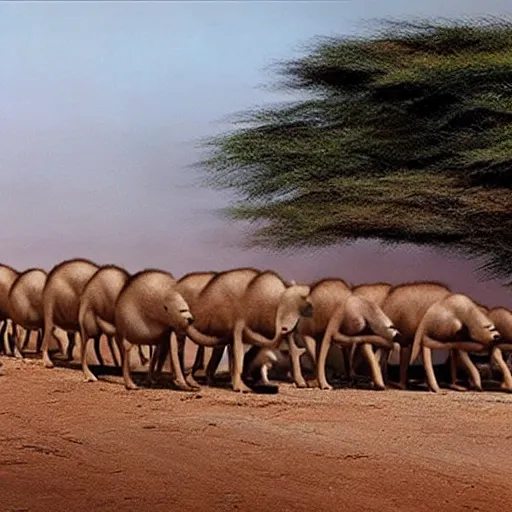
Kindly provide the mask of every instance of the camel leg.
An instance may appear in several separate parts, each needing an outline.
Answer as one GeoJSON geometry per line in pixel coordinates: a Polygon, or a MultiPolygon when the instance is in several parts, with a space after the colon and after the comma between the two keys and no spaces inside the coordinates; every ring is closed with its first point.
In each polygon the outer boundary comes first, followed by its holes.
{"type": "MultiPolygon", "coordinates": [[[[165,344],[160,344],[155,352],[156,353],[158,352],[159,354],[157,358],[157,370],[156,375],[157,379],[162,373],[163,369],[163,367],[168,356],[170,351],[170,346],[171,345],[163,343],[165,344]]],[[[172,373],[173,369],[171,366],[170,370],[172,373]]]]}
{"type": "MultiPolygon", "coordinates": [[[[310,336],[304,335],[302,338],[307,353],[311,361],[316,373],[316,363],[317,357],[316,353],[317,345],[316,340],[310,336]]],[[[315,376],[315,378],[307,381],[308,388],[314,388],[319,387],[318,381],[315,376]]]]}
{"type": "Polygon", "coordinates": [[[366,358],[370,366],[371,370],[373,383],[376,390],[384,390],[385,387],[380,367],[377,362],[371,344],[363,343],[361,346],[361,350],[366,358]]]}
{"type": "MultiPolygon", "coordinates": [[[[87,348],[87,344],[90,338],[86,334],[84,329],[82,327],[81,332],[81,347],[80,354],[82,369],[86,382],[93,382],[98,381],[96,377],[91,371],[88,365],[86,349],[87,348]]],[[[94,336],[94,343],[99,345],[100,335],[94,336]]]]}
{"type": "Polygon", "coordinates": [[[205,365],[204,363],[205,359],[205,347],[201,345],[198,345],[197,348],[195,357],[194,362],[192,368],[192,374],[195,375],[197,371],[202,370],[204,375],[205,365]]]}
{"type": "Polygon", "coordinates": [[[233,333],[233,354],[232,377],[232,387],[235,392],[249,392],[252,390],[242,381],[242,376],[244,359],[243,336],[243,325],[238,322],[235,326],[233,333]]]}
{"type": "Polygon", "coordinates": [[[467,391],[467,388],[457,384],[457,351],[453,349],[450,352],[450,372],[451,380],[450,389],[457,391],[467,391]]]}
{"type": "Polygon", "coordinates": [[[106,335],[107,340],[107,344],[114,364],[116,367],[120,367],[121,363],[118,359],[115,350],[115,343],[112,335],[106,335]]]}
{"type": "MultiPolygon", "coordinates": [[[[408,378],[407,378],[409,362],[412,347],[408,346],[400,346],[400,375],[398,383],[393,383],[393,387],[402,390],[407,390],[408,378]]],[[[387,352],[387,349],[383,349],[383,355],[388,355],[389,357],[389,352],[387,352]]],[[[387,366],[387,357],[386,359],[386,368],[387,366]]]]}
{"type": "Polygon", "coordinates": [[[3,352],[5,353],[6,348],[5,347],[5,333],[7,328],[7,324],[6,320],[2,320],[1,322],[0,320],[0,338],[3,340],[2,343],[3,352]]]}
{"type": "Polygon", "coordinates": [[[42,348],[42,343],[44,335],[44,329],[39,329],[41,330],[38,330],[36,342],[36,353],[38,354],[41,352],[42,348]]]}
{"type": "MultiPolygon", "coordinates": [[[[161,343],[156,346],[156,350],[154,351],[151,359],[149,364],[148,375],[148,383],[151,384],[155,382],[160,374],[157,370],[158,363],[162,353],[164,350],[165,343],[161,343]]],[[[166,356],[168,351],[165,351],[166,356]]]]}
{"type": "MultiPolygon", "coordinates": [[[[296,345],[293,332],[292,334],[288,335],[287,340],[289,348],[289,352],[292,365],[292,374],[295,385],[299,388],[306,388],[307,384],[303,376],[301,369],[300,358],[303,353],[305,349],[301,349],[296,345]]],[[[268,376],[268,367],[265,372],[268,376]]]]}
{"type": "Polygon", "coordinates": [[[174,382],[176,386],[180,389],[187,391],[196,391],[187,383],[183,374],[179,352],[178,339],[176,333],[172,332],[170,336],[170,365],[173,370],[174,374],[174,382]]]}
{"type": "Polygon", "coordinates": [[[3,338],[4,352],[6,356],[12,356],[11,345],[10,347],[9,338],[10,338],[9,333],[9,328],[8,328],[11,322],[7,319],[4,321],[3,338]]]}
{"type": "MultiPolygon", "coordinates": [[[[21,350],[20,349],[21,344],[20,341],[21,335],[20,337],[20,332],[21,326],[15,325],[14,324],[13,340],[14,352],[14,356],[18,359],[23,359],[23,355],[21,350]]],[[[30,333],[30,330],[25,331],[29,333],[30,333]]]]}
{"type": "Polygon", "coordinates": [[[188,370],[185,370],[185,347],[187,338],[185,334],[184,336],[178,336],[178,347],[179,351],[180,363],[184,373],[185,379],[188,385],[197,390],[201,388],[200,384],[194,379],[193,371],[193,367],[188,370]]]}
{"type": "Polygon", "coordinates": [[[332,386],[327,382],[326,378],[325,369],[327,354],[329,350],[331,343],[331,338],[324,335],[324,339],[322,340],[316,364],[317,379],[320,389],[327,390],[333,390],[332,386]]]}
{"type": "MultiPolygon", "coordinates": [[[[350,381],[354,383],[357,379],[356,369],[358,366],[360,360],[359,357],[361,352],[360,349],[359,344],[351,344],[348,358],[349,360],[348,366],[349,370],[349,377],[350,381]]],[[[366,343],[362,345],[367,345],[366,343]]],[[[376,362],[378,360],[375,358],[376,362]]]]}
{"type": "Polygon", "coordinates": [[[482,391],[482,387],[480,374],[479,374],[478,370],[471,360],[468,353],[463,350],[458,350],[458,355],[461,361],[465,367],[470,376],[474,386],[477,391],[482,391]]]}
{"type": "MultiPolygon", "coordinates": [[[[54,364],[49,356],[49,342],[52,337],[57,338],[54,334],[55,326],[53,322],[53,302],[50,302],[44,309],[44,331],[41,348],[42,354],[43,363],[44,367],[49,368],[53,368],[54,364]]],[[[60,345],[60,339],[59,342],[60,345]]]]}
{"type": "MultiPolygon", "coordinates": [[[[24,340],[21,346],[21,352],[24,352],[30,340],[31,331],[30,329],[26,329],[24,340]]],[[[38,333],[39,335],[39,331],[38,329],[38,333]]]]}
{"type": "Polygon", "coordinates": [[[498,347],[494,347],[491,352],[491,357],[500,369],[502,373],[503,379],[500,388],[507,391],[512,392],[512,376],[509,368],[505,362],[501,349],[498,347]]]}
{"type": "Polygon", "coordinates": [[[130,370],[130,353],[134,345],[127,340],[116,333],[115,337],[119,350],[121,354],[122,367],[122,371],[125,387],[128,390],[138,390],[139,388],[133,381],[131,377],[130,370]]]}
{"type": "MultiPolygon", "coordinates": [[[[101,366],[105,366],[104,360],[101,354],[101,336],[95,336],[94,339],[94,349],[95,355],[99,365],[101,366]]],[[[82,341],[82,345],[84,345],[85,344],[83,340],[82,341]]]]}
{"type": "Polygon", "coordinates": [[[73,359],[73,352],[76,342],[76,333],[74,332],[67,332],[68,343],[67,350],[67,358],[66,356],[67,361],[72,361],[73,359]]]}
{"type": "Polygon", "coordinates": [[[144,354],[142,345],[138,345],[138,352],[140,360],[142,366],[145,366],[148,362],[149,361],[148,358],[146,358],[145,354],[144,354]]]}
{"type": "Polygon", "coordinates": [[[385,384],[388,383],[388,365],[391,349],[387,349],[382,347],[379,347],[376,352],[376,356],[378,359],[385,384]]]}
{"type": "MultiPolygon", "coordinates": [[[[207,382],[208,386],[213,386],[215,383],[215,374],[218,367],[222,358],[224,351],[227,348],[223,345],[213,347],[212,354],[208,363],[206,370],[207,382]]],[[[230,368],[230,373],[232,373],[231,366],[230,368]]]]}
{"type": "Polygon", "coordinates": [[[440,391],[440,389],[436,379],[433,367],[432,358],[432,349],[422,344],[422,356],[427,379],[428,385],[431,391],[436,393],[440,391]]]}

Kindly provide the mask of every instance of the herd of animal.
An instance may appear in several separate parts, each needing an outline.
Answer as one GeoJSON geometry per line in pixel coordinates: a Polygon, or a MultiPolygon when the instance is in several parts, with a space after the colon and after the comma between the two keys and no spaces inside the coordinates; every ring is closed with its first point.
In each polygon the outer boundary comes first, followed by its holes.
{"type": "Polygon", "coordinates": [[[114,364],[121,366],[126,389],[138,389],[131,376],[130,354],[135,346],[142,361],[149,362],[148,381],[152,382],[159,377],[167,359],[174,384],[181,390],[198,390],[197,371],[205,370],[208,383],[212,383],[224,353],[228,349],[232,389],[239,392],[251,392],[256,384],[269,385],[268,371],[283,356],[297,387],[317,386],[322,389],[332,389],[325,372],[333,358],[340,357],[347,376],[354,379],[364,359],[367,363],[374,389],[384,389],[389,383],[387,368],[390,352],[398,346],[400,354],[400,377],[395,386],[405,390],[408,386],[408,367],[421,356],[428,386],[434,393],[439,390],[432,360],[432,350],[449,352],[452,390],[466,390],[457,382],[457,368],[465,368],[473,388],[482,390],[481,376],[470,355],[485,355],[501,371],[501,389],[512,392],[512,375],[503,353],[512,350],[512,312],[502,307],[490,309],[440,283],[432,282],[413,282],[393,286],[386,283],[350,285],[342,279],[330,278],[307,284],[289,283],[273,271],[243,268],[217,272],[192,272],[176,280],[170,272],[157,269],[145,269],[132,275],[117,265],[98,265],[86,259],[78,258],[60,262],[49,273],[36,267],[20,272],[6,265],[0,265],[0,337],[6,355],[22,358],[32,331],[37,331],[36,353],[41,353],[44,367],[53,368],[50,345],[56,342],[59,352],[71,359],[79,333],[81,366],[86,381],[97,381],[88,364],[86,348],[89,341],[94,339],[94,351],[100,365],[104,364],[100,348],[102,338],[107,342],[114,364]],[[198,346],[192,368],[185,368],[184,354],[186,342],[198,346]],[[306,382],[303,371],[307,360],[317,377],[314,381],[306,382]],[[153,347],[147,360],[141,349],[145,344],[153,347]],[[67,341],[60,335],[58,331],[67,333],[67,341]],[[121,357],[117,362],[115,348],[121,357]]]}

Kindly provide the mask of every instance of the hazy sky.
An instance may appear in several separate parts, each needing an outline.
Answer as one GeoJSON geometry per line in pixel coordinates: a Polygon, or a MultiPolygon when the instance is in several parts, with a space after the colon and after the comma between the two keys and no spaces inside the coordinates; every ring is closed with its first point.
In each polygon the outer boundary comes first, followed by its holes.
{"type": "Polygon", "coordinates": [[[242,251],[241,227],[218,219],[213,213],[230,199],[226,193],[213,192],[196,186],[199,175],[185,167],[201,157],[194,145],[199,138],[229,127],[218,123],[227,114],[284,97],[257,88],[273,79],[264,69],[272,60],[296,56],[298,45],[316,35],[353,34],[365,29],[365,21],[381,17],[496,15],[508,13],[510,0],[432,0],[418,3],[411,0],[312,2],[261,1],[86,2],[0,2],[0,188],[1,192],[0,260],[22,270],[33,265],[48,269],[61,260],[76,256],[88,257],[99,263],[118,263],[133,271],[149,266],[170,270],[177,278],[188,271],[248,266],[273,268],[288,278],[307,281],[324,276],[340,276],[351,282],[387,280],[394,283],[412,279],[438,279],[489,304],[512,303],[510,293],[494,282],[477,282],[473,263],[457,260],[436,251],[406,247],[384,250],[375,243],[362,242],[348,247],[340,246],[315,254],[277,255],[262,251],[242,251]]]}

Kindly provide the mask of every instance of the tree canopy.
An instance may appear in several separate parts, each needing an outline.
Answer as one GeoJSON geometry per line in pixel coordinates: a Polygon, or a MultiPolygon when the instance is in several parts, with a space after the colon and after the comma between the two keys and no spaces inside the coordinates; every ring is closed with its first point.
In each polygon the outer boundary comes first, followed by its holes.
{"type": "Polygon", "coordinates": [[[484,271],[493,276],[510,277],[512,270],[512,22],[482,19],[469,22],[385,22],[374,34],[364,37],[317,38],[309,44],[305,57],[278,63],[274,68],[280,88],[297,94],[297,100],[235,114],[233,130],[202,142],[209,154],[198,165],[206,171],[207,185],[234,191],[237,202],[226,211],[231,218],[256,222],[251,244],[278,249],[336,244],[348,239],[375,238],[385,242],[408,242],[453,248],[472,257],[484,257],[484,271]]]}

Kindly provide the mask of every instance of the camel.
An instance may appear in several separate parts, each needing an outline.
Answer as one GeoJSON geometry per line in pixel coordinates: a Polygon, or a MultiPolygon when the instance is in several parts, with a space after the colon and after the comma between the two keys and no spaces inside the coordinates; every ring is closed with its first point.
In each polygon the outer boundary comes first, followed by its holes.
{"type": "MultiPolygon", "coordinates": [[[[433,369],[432,358],[432,350],[449,348],[456,351],[461,361],[466,367],[477,389],[482,390],[480,376],[477,369],[470,360],[468,352],[486,349],[493,349],[500,340],[500,334],[493,322],[474,301],[464,294],[454,293],[445,296],[431,304],[422,316],[415,333],[409,362],[415,361],[421,351],[428,384],[431,391],[438,392],[439,388],[433,369]]],[[[512,387],[512,377],[507,384],[512,387]]],[[[403,313],[407,316],[408,311],[403,313]]]]}
{"type": "Polygon", "coordinates": [[[133,275],[127,280],[116,301],[114,317],[115,321],[114,325],[102,325],[103,328],[115,332],[115,339],[121,354],[123,378],[126,389],[133,390],[139,389],[131,378],[129,362],[130,352],[134,345],[156,345],[164,343],[170,343],[170,357],[171,369],[174,373],[176,384],[182,389],[190,391],[191,387],[185,381],[179,360],[178,347],[174,337],[170,336],[172,331],[181,336],[187,335],[187,329],[194,323],[194,318],[190,311],[187,303],[176,287],[177,282],[171,273],[156,269],[146,269],[133,275]]]}
{"type": "Polygon", "coordinates": [[[94,338],[96,356],[103,367],[104,364],[100,352],[100,341],[102,334],[106,336],[111,355],[115,364],[117,364],[113,347],[115,331],[111,329],[115,324],[114,316],[116,301],[122,289],[131,275],[126,270],[114,265],[107,265],[100,268],[87,283],[80,297],[78,316],[81,340],[81,362],[85,380],[89,382],[97,381],[96,377],[91,371],[88,365],[86,350],[88,341],[94,338]]]}
{"type": "MultiPolygon", "coordinates": [[[[490,352],[491,362],[495,362],[502,374],[501,389],[512,392],[512,375],[510,369],[504,359],[502,350],[508,351],[512,349],[512,312],[503,307],[498,307],[490,309],[484,306],[477,304],[482,313],[488,317],[497,330],[500,335],[500,339],[493,345],[490,352]]],[[[458,386],[456,380],[457,376],[456,371],[458,360],[458,351],[450,350],[451,362],[451,378],[452,380],[451,387],[461,390],[466,390],[462,386],[458,386]]],[[[488,347],[484,346],[479,350],[470,350],[472,354],[480,355],[481,352],[488,352],[488,347]]],[[[476,382],[476,387],[481,386],[480,382],[476,382]]]]}
{"type": "Polygon", "coordinates": [[[198,345],[212,346],[229,343],[233,344],[232,389],[237,392],[251,392],[250,388],[243,382],[242,377],[244,352],[243,343],[254,345],[264,348],[277,348],[284,339],[293,333],[300,317],[308,315],[312,305],[308,302],[309,286],[301,285],[288,285],[273,271],[258,271],[249,267],[221,272],[214,276],[198,296],[196,307],[192,310],[196,321],[187,331],[187,336],[198,345]]]}
{"type": "MultiPolygon", "coordinates": [[[[242,373],[243,379],[250,376],[254,381],[256,373],[260,372],[260,379],[263,384],[269,384],[268,373],[274,364],[279,362],[282,367],[285,360],[291,363],[292,377],[296,386],[300,388],[307,387],[301,371],[300,358],[306,349],[297,347],[294,338],[296,329],[292,329],[278,341],[274,343],[273,347],[269,346],[270,340],[260,336],[256,339],[247,343],[253,344],[243,355],[243,369],[242,373]]],[[[225,349],[228,351],[229,367],[233,372],[233,340],[231,336],[230,341],[224,339],[224,344],[219,344],[213,348],[212,354],[207,367],[208,384],[211,385],[225,349]]],[[[258,296],[258,287],[254,284],[251,294],[246,298],[249,310],[260,306],[254,306],[251,302],[260,300],[258,296]]],[[[306,304],[300,312],[300,316],[308,316],[311,308],[306,304]]],[[[297,286],[295,281],[282,281],[286,288],[297,286]]],[[[268,314],[268,318],[264,321],[269,322],[266,329],[270,329],[270,315],[277,315],[277,311],[268,314]]],[[[249,328],[244,337],[244,343],[247,342],[246,336],[251,336],[255,333],[249,328]]],[[[281,289],[277,287],[271,294],[282,293],[281,289]]],[[[270,297],[266,300],[277,301],[277,296],[270,297]]],[[[274,339],[278,338],[276,330],[274,339]]],[[[275,278],[277,274],[271,272],[275,278]]],[[[242,385],[243,391],[247,389],[242,385]]],[[[301,288],[296,288],[297,292],[301,288]]]]}
{"type": "Polygon", "coordinates": [[[300,320],[297,333],[303,341],[310,356],[316,364],[316,370],[318,385],[321,389],[331,390],[332,386],[327,382],[325,372],[325,365],[327,354],[332,342],[343,345],[361,344],[372,370],[373,381],[376,389],[384,389],[383,379],[371,348],[371,344],[390,348],[399,335],[399,331],[377,305],[368,299],[353,294],[351,288],[341,279],[332,278],[319,280],[311,286],[311,300],[314,312],[312,318],[300,320]],[[317,341],[321,342],[320,347],[317,355],[317,341]]]}
{"type": "Polygon", "coordinates": [[[34,330],[38,331],[38,338],[36,352],[40,352],[42,339],[42,331],[44,327],[43,292],[47,277],[46,272],[39,268],[30,268],[19,274],[13,283],[9,291],[8,298],[8,307],[9,315],[13,322],[15,347],[17,347],[18,352],[21,357],[24,350],[29,340],[30,331],[34,330]],[[28,336],[26,336],[23,345],[20,347],[20,336],[18,326],[25,329],[28,336]]]}
{"type": "Polygon", "coordinates": [[[55,328],[58,327],[68,333],[67,359],[72,360],[76,333],[80,331],[80,326],[78,317],[80,298],[87,283],[99,269],[98,265],[86,259],[78,258],[66,260],[56,265],[48,273],[43,293],[44,331],[42,346],[43,365],[47,368],[55,366],[49,356],[49,344],[52,337],[56,338],[61,346],[61,353],[64,353],[62,344],[55,334],[55,328]]]}
{"type": "MultiPolygon", "coordinates": [[[[201,292],[205,287],[218,272],[211,271],[189,273],[181,277],[177,282],[176,286],[177,290],[183,297],[187,303],[192,314],[194,314],[198,297],[201,292]]],[[[186,338],[185,340],[178,340],[180,361],[183,373],[188,384],[194,388],[201,388],[194,378],[195,372],[204,368],[205,347],[201,345],[197,346],[195,361],[190,371],[186,371],[184,364],[184,355],[186,338]]],[[[150,365],[149,374],[149,380],[152,381],[160,375],[162,370],[163,365],[168,355],[170,345],[166,344],[156,345],[150,365]]],[[[218,351],[220,347],[206,347],[211,360],[212,352],[218,351]]],[[[217,353],[214,355],[220,360],[222,356],[222,352],[219,358],[217,353]]],[[[175,334],[170,335],[175,337],[175,334]]],[[[222,345],[223,352],[224,345],[222,345]]]]}
{"type": "MultiPolygon", "coordinates": [[[[206,371],[208,383],[212,385],[215,373],[225,348],[232,341],[232,329],[225,329],[225,319],[232,316],[231,304],[235,307],[239,306],[240,301],[247,287],[253,278],[260,274],[260,270],[245,267],[216,273],[192,273],[182,277],[178,283],[178,289],[190,305],[190,309],[195,319],[195,325],[189,331],[194,331],[196,340],[189,333],[187,337],[197,345],[199,345],[192,373],[192,379],[195,371],[201,364],[201,360],[204,356],[205,349],[211,353],[206,371]],[[202,332],[199,332],[197,326],[198,319],[212,319],[206,327],[206,332],[218,334],[220,325],[220,336],[209,337],[205,340],[202,332]],[[202,337],[203,344],[196,341],[198,336],[202,337]],[[221,303],[217,305],[212,300],[216,301],[221,303]],[[228,299],[223,301],[224,297],[228,299]]],[[[178,340],[179,347],[184,347],[185,338],[178,340]]],[[[158,365],[161,367],[161,360],[158,365]]]]}
{"type": "MultiPolygon", "coordinates": [[[[393,383],[394,387],[404,390],[407,389],[407,375],[411,350],[417,328],[423,316],[431,305],[452,293],[450,289],[442,283],[431,281],[417,281],[392,286],[382,304],[382,309],[401,333],[399,341],[400,349],[400,376],[399,383],[393,383]]],[[[382,354],[385,366],[389,357],[390,349],[383,349],[382,354]]]]}
{"type": "MultiPolygon", "coordinates": [[[[8,265],[0,265],[0,321],[2,325],[0,328],[0,336],[2,340],[5,354],[11,356],[13,355],[9,341],[9,337],[8,333],[9,325],[12,322],[9,315],[9,299],[8,299],[10,288],[20,273],[8,265]]],[[[19,352],[18,347],[14,344],[14,356],[18,357],[22,356],[19,352]]],[[[13,325],[12,327],[13,334],[15,329],[13,325]]]]}

